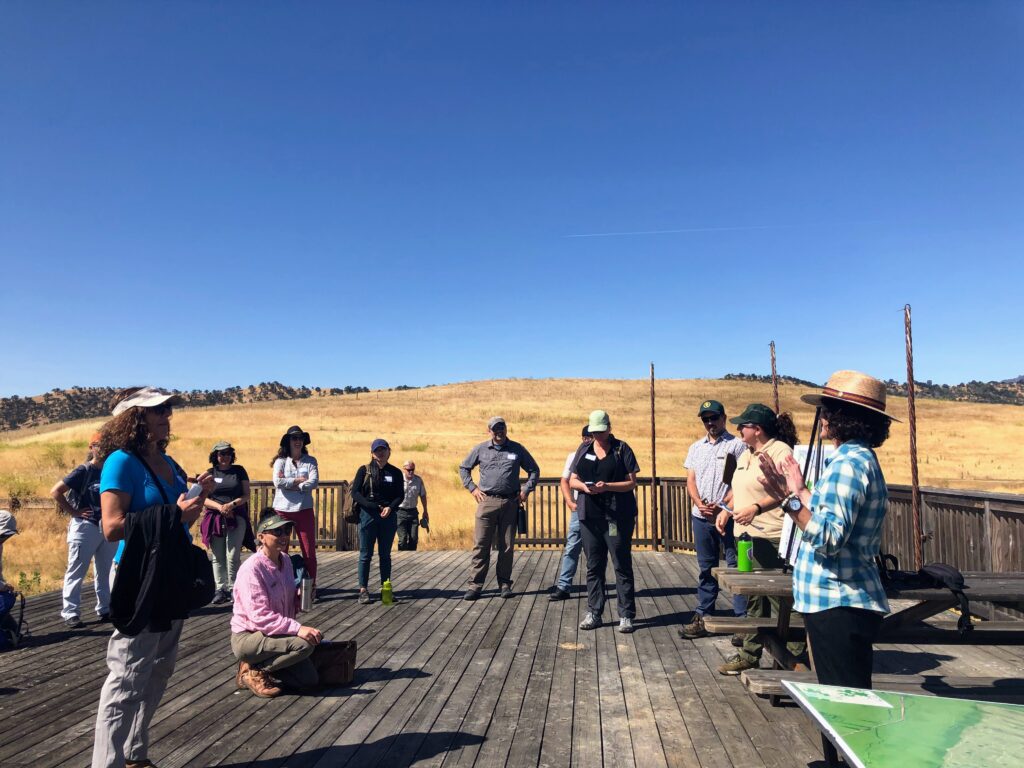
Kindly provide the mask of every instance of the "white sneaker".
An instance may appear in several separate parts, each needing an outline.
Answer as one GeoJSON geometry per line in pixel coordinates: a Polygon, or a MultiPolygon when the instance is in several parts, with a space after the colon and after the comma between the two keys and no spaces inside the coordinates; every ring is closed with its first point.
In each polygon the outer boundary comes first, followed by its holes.
{"type": "Polygon", "coordinates": [[[584,630],[590,630],[595,629],[601,626],[601,618],[592,612],[588,612],[579,625],[579,629],[584,630]]]}
{"type": "Polygon", "coordinates": [[[631,633],[634,631],[634,627],[632,619],[627,617],[621,617],[618,628],[618,632],[623,633],[631,633]]]}

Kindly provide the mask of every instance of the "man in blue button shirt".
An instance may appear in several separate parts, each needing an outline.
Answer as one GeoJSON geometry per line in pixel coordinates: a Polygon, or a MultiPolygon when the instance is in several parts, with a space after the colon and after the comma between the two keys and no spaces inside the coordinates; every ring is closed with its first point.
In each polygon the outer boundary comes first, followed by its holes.
{"type": "Polygon", "coordinates": [[[491,543],[498,532],[498,551],[496,574],[502,598],[511,598],[513,547],[519,505],[524,502],[539,480],[539,467],[524,446],[508,439],[506,422],[503,417],[495,416],[488,421],[490,439],[474,447],[460,466],[460,476],[463,484],[477,502],[473,552],[468,587],[463,599],[474,600],[479,597],[489,569],[491,543]],[[472,480],[472,468],[479,466],[479,484],[472,480]],[[527,472],[526,484],[520,489],[519,478],[522,470],[527,472]]]}

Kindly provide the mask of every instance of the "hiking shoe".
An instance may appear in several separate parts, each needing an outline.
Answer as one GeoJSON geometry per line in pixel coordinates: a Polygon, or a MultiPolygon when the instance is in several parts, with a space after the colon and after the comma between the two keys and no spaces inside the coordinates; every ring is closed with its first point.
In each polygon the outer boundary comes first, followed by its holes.
{"type": "Polygon", "coordinates": [[[727,676],[737,676],[742,672],[751,669],[756,669],[759,667],[758,663],[749,661],[745,659],[738,654],[736,654],[723,664],[718,667],[719,674],[727,676]]]}
{"type": "Polygon", "coordinates": [[[278,696],[282,693],[282,689],[273,682],[268,673],[261,669],[250,668],[244,675],[243,680],[248,688],[258,697],[263,698],[272,698],[278,696]]]}
{"type": "Polygon", "coordinates": [[[244,679],[250,669],[250,665],[246,662],[239,662],[238,669],[236,673],[236,686],[240,689],[245,689],[247,686],[244,679]]]}
{"type": "Polygon", "coordinates": [[[709,634],[705,627],[702,615],[695,613],[690,623],[680,628],[679,632],[679,636],[684,639],[696,639],[702,637],[708,636],[709,634]]]}
{"type": "Polygon", "coordinates": [[[98,619],[100,623],[109,623],[111,620],[111,616],[109,612],[99,614],[99,619],[98,619]]]}
{"type": "Polygon", "coordinates": [[[731,638],[730,642],[732,646],[738,648],[742,648],[744,644],[744,640],[743,636],[734,634],[731,638]]]}
{"type": "Polygon", "coordinates": [[[463,599],[466,601],[475,601],[480,597],[481,591],[480,589],[470,589],[465,592],[463,599]]]}
{"type": "Polygon", "coordinates": [[[358,602],[361,604],[369,604],[373,601],[367,590],[363,590],[359,592],[358,602]]]}
{"type": "Polygon", "coordinates": [[[514,596],[510,585],[506,584],[501,586],[500,593],[500,597],[504,599],[508,599],[514,596]]]}
{"type": "Polygon", "coordinates": [[[215,605],[222,604],[228,601],[228,596],[225,590],[221,589],[216,591],[211,603],[215,605]]]}
{"type": "Polygon", "coordinates": [[[556,601],[560,601],[568,599],[571,596],[568,592],[557,587],[550,593],[548,600],[553,602],[556,601]]]}
{"type": "Polygon", "coordinates": [[[589,611],[579,625],[579,629],[584,630],[592,630],[601,626],[601,617],[589,611]]]}
{"type": "Polygon", "coordinates": [[[634,630],[633,620],[628,617],[621,617],[618,628],[618,632],[625,634],[632,633],[634,630]]]}
{"type": "Polygon", "coordinates": [[[83,628],[85,625],[78,616],[74,616],[66,619],[64,621],[65,626],[70,629],[76,629],[83,628]]]}

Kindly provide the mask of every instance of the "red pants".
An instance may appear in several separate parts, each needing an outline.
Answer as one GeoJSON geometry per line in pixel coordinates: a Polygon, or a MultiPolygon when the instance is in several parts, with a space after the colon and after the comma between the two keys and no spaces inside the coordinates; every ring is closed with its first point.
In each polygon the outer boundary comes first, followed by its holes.
{"type": "Polygon", "coordinates": [[[317,574],[316,549],[316,521],[314,509],[310,508],[294,512],[276,511],[281,517],[292,522],[299,537],[300,549],[307,571],[315,582],[317,574]]]}

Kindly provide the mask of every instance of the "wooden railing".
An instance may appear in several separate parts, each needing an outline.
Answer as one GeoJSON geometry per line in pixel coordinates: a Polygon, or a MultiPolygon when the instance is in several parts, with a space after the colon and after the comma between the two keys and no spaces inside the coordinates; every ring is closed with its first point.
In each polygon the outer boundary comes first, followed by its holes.
{"type": "MultiPolygon", "coordinates": [[[[633,539],[634,547],[658,550],[693,549],[692,523],[685,478],[658,478],[658,515],[653,514],[651,478],[638,478],[638,486],[635,491],[638,509],[638,517],[633,539]]],[[[515,546],[533,548],[560,547],[565,541],[570,513],[560,491],[559,478],[541,478],[534,493],[529,496],[527,502],[528,533],[517,537],[515,546]]]]}
{"type": "MultiPolygon", "coordinates": [[[[1024,495],[932,488],[921,488],[921,528],[923,536],[922,556],[925,563],[940,562],[952,565],[964,572],[977,571],[1000,573],[1024,571],[1024,550],[1021,546],[1024,535],[1024,495]]],[[[883,551],[896,555],[903,569],[914,569],[913,525],[910,486],[889,485],[889,508],[885,523],[882,546],[883,551]]],[[[1024,611],[1002,608],[993,610],[991,606],[972,603],[971,610],[989,618],[1024,618],[1024,611]]]]}
{"type": "MultiPolygon", "coordinates": [[[[347,481],[321,481],[313,493],[318,547],[332,548],[341,551],[358,548],[358,540],[357,527],[344,522],[343,515],[349,499],[347,481]]],[[[272,506],[275,490],[271,481],[251,481],[250,486],[250,501],[251,519],[254,526],[258,521],[264,508],[272,506]]]]}

